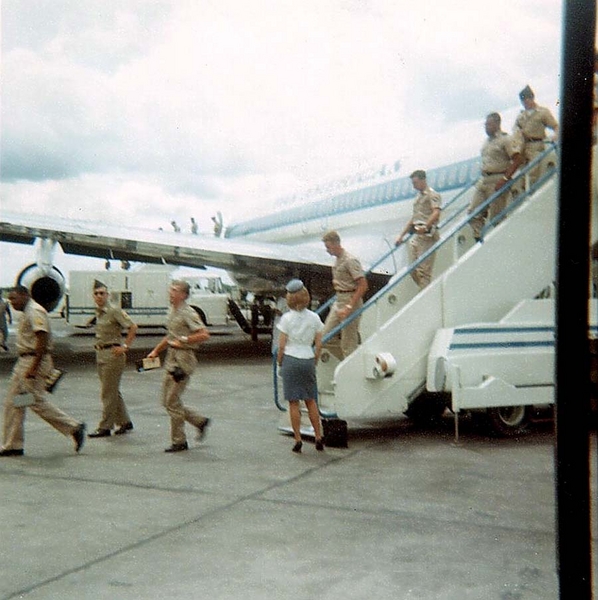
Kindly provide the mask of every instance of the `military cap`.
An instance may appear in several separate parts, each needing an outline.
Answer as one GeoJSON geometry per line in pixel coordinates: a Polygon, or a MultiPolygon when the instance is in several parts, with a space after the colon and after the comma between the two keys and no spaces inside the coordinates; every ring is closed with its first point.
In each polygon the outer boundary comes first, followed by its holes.
{"type": "Polygon", "coordinates": [[[526,98],[534,98],[535,96],[533,91],[529,85],[527,85],[519,94],[520,99],[522,100],[526,98]]]}
{"type": "Polygon", "coordinates": [[[96,279],[94,281],[93,289],[106,288],[108,287],[102,282],[96,279]]]}

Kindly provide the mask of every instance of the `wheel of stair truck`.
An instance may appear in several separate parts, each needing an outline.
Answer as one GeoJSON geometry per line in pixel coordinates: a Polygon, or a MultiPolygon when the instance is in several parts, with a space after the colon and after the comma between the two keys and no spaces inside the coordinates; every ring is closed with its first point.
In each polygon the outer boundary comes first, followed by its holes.
{"type": "Polygon", "coordinates": [[[404,414],[414,423],[416,427],[425,428],[435,427],[441,423],[445,410],[450,403],[450,393],[434,392],[423,391],[415,398],[410,403],[404,414]]]}
{"type": "Polygon", "coordinates": [[[512,437],[523,434],[529,424],[531,415],[529,406],[510,406],[508,407],[496,407],[487,409],[488,424],[491,432],[495,435],[505,437],[512,437]]]}

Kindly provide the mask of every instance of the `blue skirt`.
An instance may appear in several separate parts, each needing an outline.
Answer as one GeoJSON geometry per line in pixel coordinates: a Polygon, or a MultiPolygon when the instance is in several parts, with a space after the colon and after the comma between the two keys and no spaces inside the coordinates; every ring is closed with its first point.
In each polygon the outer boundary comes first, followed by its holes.
{"type": "Polygon", "coordinates": [[[302,359],[291,356],[285,355],[280,370],[283,382],[284,399],[288,401],[295,400],[312,400],[316,398],[317,394],[317,390],[315,364],[315,358],[302,359]]]}

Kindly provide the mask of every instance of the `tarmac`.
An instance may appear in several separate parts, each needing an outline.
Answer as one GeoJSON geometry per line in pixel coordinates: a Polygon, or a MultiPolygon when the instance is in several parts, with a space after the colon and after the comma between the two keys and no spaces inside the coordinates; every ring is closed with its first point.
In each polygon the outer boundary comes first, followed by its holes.
{"type": "MultiPolygon", "coordinates": [[[[26,421],[25,457],[0,458],[0,599],[61,600],[217,599],[424,600],[551,600],[559,598],[555,534],[553,426],[541,423],[519,439],[494,439],[466,421],[460,426],[460,443],[455,445],[451,420],[430,429],[416,429],[408,420],[371,428],[350,426],[348,448],[329,448],[316,453],[312,440],[305,440],[302,454],[291,453],[292,438],[277,430],[282,414],[273,404],[270,344],[267,338],[254,343],[234,327],[215,332],[199,353],[200,364],[185,394],[185,400],[213,420],[205,440],[191,443],[189,452],[164,454],[169,442],[169,419],[160,404],[161,370],[137,373],[132,363],[157,343],[155,334],[137,337],[121,387],[136,429],[129,434],[89,440],[77,455],[71,443],[31,412],[26,421]]],[[[68,372],[49,399],[94,430],[101,415],[91,336],[78,335],[53,321],[57,331],[55,363],[68,372]]],[[[4,391],[14,359],[14,352],[0,357],[0,382],[4,391]]],[[[591,477],[595,514],[596,476],[591,477]]]]}

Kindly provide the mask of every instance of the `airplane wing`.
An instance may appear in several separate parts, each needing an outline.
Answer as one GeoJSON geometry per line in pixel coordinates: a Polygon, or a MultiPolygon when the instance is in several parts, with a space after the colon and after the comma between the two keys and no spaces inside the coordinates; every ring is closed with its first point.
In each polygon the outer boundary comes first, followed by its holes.
{"type": "Polygon", "coordinates": [[[27,215],[3,211],[0,220],[0,241],[27,244],[33,244],[37,238],[50,239],[59,243],[65,253],[111,259],[168,264],[201,268],[208,266],[225,269],[236,279],[240,286],[256,293],[280,293],[289,280],[296,277],[304,281],[315,297],[324,298],[332,294],[330,266],[332,262],[322,246],[321,250],[302,245],[296,246],[231,239],[128,227],[48,216],[27,215]]]}

